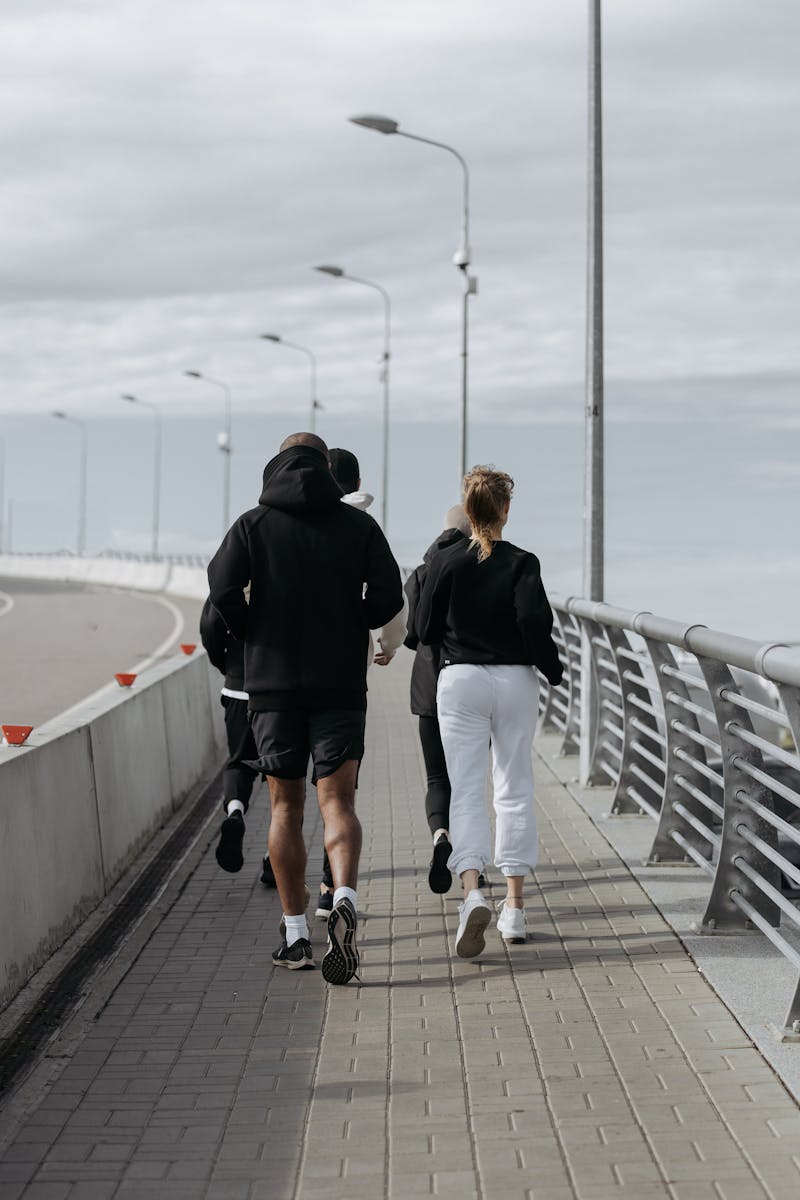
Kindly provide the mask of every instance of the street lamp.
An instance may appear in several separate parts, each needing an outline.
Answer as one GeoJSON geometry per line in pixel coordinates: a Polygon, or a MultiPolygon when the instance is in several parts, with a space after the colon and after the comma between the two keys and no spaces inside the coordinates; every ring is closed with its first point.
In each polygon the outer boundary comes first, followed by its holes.
{"type": "Polygon", "coordinates": [[[86,511],[87,489],[88,441],[88,431],[86,422],[63,411],[57,410],[51,414],[54,418],[72,423],[78,426],[81,436],[81,446],[79,480],[79,512],[77,546],[77,551],[79,558],[85,554],[86,542],[86,511]]]}
{"type": "Polygon", "coordinates": [[[130,394],[122,394],[121,400],[149,409],[153,413],[154,421],[154,463],[152,551],[152,557],[157,560],[159,556],[160,493],[161,485],[161,470],[163,427],[161,411],[154,403],[142,399],[130,394]]]}
{"type": "Polygon", "coordinates": [[[461,356],[462,360],[461,407],[459,430],[459,460],[460,466],[459,493],[462,479],[467,470],[468,357],[468,297],[477,294],[478,279],[469,273],[471,250],[469,238],[469,172],[467,164],[462,155],[450,145],[403,131],[396,120],[383,116],[363,115],[349,118],[351,123],[388,135],[396,135],[445,150],[457,159],[463,171],[463,218],[461,243],[453,257],[453,262],[462,273],[464,286],[462,320],[461,356]]]}
{"type": "Polygon", "coordinates": [[[321,265],[314,268],[318,272],[364,285],[380,293],[384,306],[384,347],[382,359],[383,365],[381,377],[383,385],[382,452],[382,529],[387,533],[388,491],[389,408],[389,375],[391,324],[391,308],[389,294],[381,285],[363,278],[350,275],[341,268],[329,265],[321,265]]]}
{"type": "Polygon", "coordinates": [[[208,382],[222,389],[224,395],[225,415],[225,431],[218,436],[218,446],[223,455],[223,538],[230,527],[230,459],[232,451],[231,438],[231,396],[229,387],[223,382],[200,372],[196,370],[187,370],[183,373],[188,377],[208,382]]]}
{"type": "MultiPolygon", "coordinates": [[[[603,315],[603,233],[601,35],[601,0],[589,0],[588,123],[588,188],[585,425],[585,465],[583,549],[583,597],[600,601],[604,599],[604,338],[603,315]]],[[[594,675],[588,632],[584,632],[582,639],[581,672],[582,702],[579,773],[582,786],[590,782],[592,751],[598,734],[599,718],[599,696],[594,675]]]]}
{"type": "Polygon", "coordinates": [[[316,412],[323,409],[317,398],[317,360],[313,351],[307,347],[287,340],[279,335],[266,333],[259,335],[260,338],[304,353],[309,358],[310,368],[311,389],[310,402],[310,425],[309,432],[315,433],[316,419],[316,412]]]}

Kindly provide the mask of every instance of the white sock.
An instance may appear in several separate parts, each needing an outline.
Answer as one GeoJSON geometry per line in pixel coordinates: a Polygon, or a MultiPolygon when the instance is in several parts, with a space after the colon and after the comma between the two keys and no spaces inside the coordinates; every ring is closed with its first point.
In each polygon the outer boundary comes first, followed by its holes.
{"type": "Polygon", "coordinates": [[[338,904],[340,900],[347,898],[351,903],[354,909],[357,909],[357,895],[354,889],[347,887],[337,887],[334,892],[333,903],[334,908],[338,904]]]}
{"type": "Polygon", "coordinates": [[[227,802],[226,807],[227,816],[232,816],[235,812],[240,812],[244,817],[245,807],[243,803],[237,799],[234,799],[227,802]]]}
{"type": "Polygon", "coordinates": [[[305,914],[290,916],[284,914],[283,917],[286,932],[285,935],[287,947],[291,947],[295,942],[302,938],[309,940],[309,934],[307,922],[305,914]]]}
{"type": "Polygon", "coordinates": [[[434,846],[441,840],[448,838],[448,830],[441,830],[436,833],[433,840],[434,846]]]}
{"type": "Polygon", "coordinates": [[[483,894],[480,889],[471,889],[465,898],[465,903],[474,900],[480,901],[484,901],[483,894]]]}

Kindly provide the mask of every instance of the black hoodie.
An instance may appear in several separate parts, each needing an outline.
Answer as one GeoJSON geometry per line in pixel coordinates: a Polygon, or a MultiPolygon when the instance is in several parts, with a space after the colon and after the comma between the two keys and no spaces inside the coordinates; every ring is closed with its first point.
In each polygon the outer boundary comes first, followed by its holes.
{"type": "Polygon", "coordinates": [[[410,681],[410,707],[413,714],[419,716],[437,716],[436,692],[439,669],[439,646],[420,645],[415,628],[416,610],[429,567],[435,555],[440,551],[461,540],[465,540],[465,536],[458,528],[444,530],[425,553],[422,562],[408,577],[405,584],[405,590],[408,601],[407,635],[403,644],[416,652],[410,681]]]}
{"type": "Polygon", "coordinates": [[[245,643],[244,689],[249,693],[251,710],[271,710],[305,706],[364,708],[366,701],[366,672],[370,628],[380,628],[400,611],[403,601],[400,572],[381,529],[369,514],[340,502],[342,494],[321,451],[301,446],[281,451],[265,467],[263,490],[257,507],[237,518],[208,567],[211,601],[234,636],[245,643]],[[242,594],[248,582],[252,583],[249,605],[242,594]]]}
{"type": "Polygon", "coordinates": [[[452,664],[516,664],[536,666],[554,687],[561,682],[563,670],[552,634],[553,616],[541,579],[539,559],[533,554],[502,540],[495,541],[491,557],[479,563],[477,548],[465,540],[441,550],[432,560],[417,607],[415,629],[421,643],[441,646],[440,665],[446,667],[452,664]]]}
{"type": "Polygon", "coordinates": [[[199,624],[201,641],[210,661],[225,677],[225,687],[231,691],[244,692],[244,644],[232,637],[219,613],[207,598],[202,611],[199,624]]]}

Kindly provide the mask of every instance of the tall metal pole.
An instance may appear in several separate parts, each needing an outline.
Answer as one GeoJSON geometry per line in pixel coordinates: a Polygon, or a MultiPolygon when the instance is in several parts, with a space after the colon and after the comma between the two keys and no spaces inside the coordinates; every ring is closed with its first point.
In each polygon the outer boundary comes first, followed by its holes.
{"type": "Polygon", "coordinates": [[[310,380],[311,386],[309,432],[315,433],[316,427],[316,412],[323,407],[318,401],[317,394],[317,361],[316,356],[310,348],[287,340],[279,335],[269,333],[259,335],[261,339],[285,346],[303,353],[308,357],[310,366],[310,380]]]}
{"type": "Polygon", "coordinates": [[[80,513],[78,555],[83,558],[86,550],[87,499],[88,449],[88,429],[85,422],[76,420],[80,428],[81,438],[80,498],[80,513]]]}
{"type": "Polygon", "coordinates": [[[139,398],[130,394],[124,394],[121,399],[148,409],[153,413],[154,421],[154,466],[152,531],[151,550],[152,557],[156,560],[159,556],[160,498],[161,484],[161,470],[163,431],[162,415],[159,407],[153,403],[139,398]]]}
{"type": "MultiPolygon", "coordinates": [[[[586,346],[583,596],[591,600],[602,600],[604,596],[604,464],[603,419],[604,384],[603,339],[603,198],[601,50],[601,0],[589,0],[588,131],[587,309],[586,346]]],[[[591,648],[585,636],[582,651],[582,719],[580,765],[581,782],[585,785],[589,781],[598,717],[598,700],[591,662],[591,648]]]]}
{"type": "Polygon", "coordinates": [[[79,471],[79,513],[78,520],[77,553],[80,558],[84,555],[86,546],[87,492],[88,446],[88,431],[86,422],[61,410],[52,412],[53,417],[74,424],[79,428],[81,440],[79,471]]]}
{"type": "Polygon", "coordinates": [[[467,468],[468,390],[468,296],[477,294],[477,278],[469,274],[471,251],[469,236],[470,205],[469,200],[469,170],[465,159],[455,148],[445,143],[409,133],[400,128],[396,120],[383,116],[365,115],[348,118],[352,123],[388,135],[396,135],[445,150],[457,159],[463,170],[463,220],[461,245],[453,257],[454,263],[464,274],[464,294],[462,316],[461,356],[462,360],[461,383],[461,405],[459,425],[459,477],[458,490],[460,495],[462,480],[467,468]]]}
{"type": "Polygon", "coordinates": [[[5,439],[0,435],[0,553],[4,552],[5,548],[5,439]]]}
{"type": "Polygon", "coordinates": [[[388,528],[389,437],[389,392],[390,388],[389,377],[391,350],[391,303],[389,294],[384,287],[374,281],[351,275],[338,266],[322,265],[313,269],[336,278],[340,278],[366,286],[378,292],[382,297],[384,308],[384,348],[382,358],[381,379],[383,386],[382,440],[382,517],[381,524],[385,534],[388,528]]]}
{"type": "Polygon", "coordinates": [[[231,394],[228,385],[217,379],[195,370],[188,370],[183,373],[190,377],[203,380],[221,388],[224,395],[225,427],[224,434],[220,436],[219,447],[223,455],[223,538],[230,528],[230,490],[231,468],[230,460],[232,451],[231,438],[231,394]]]}

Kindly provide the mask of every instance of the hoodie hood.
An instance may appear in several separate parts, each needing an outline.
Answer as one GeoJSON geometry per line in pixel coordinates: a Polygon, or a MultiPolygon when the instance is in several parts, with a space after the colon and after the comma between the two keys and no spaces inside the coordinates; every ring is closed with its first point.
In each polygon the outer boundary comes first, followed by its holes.
{"type": "Polygon", "coordinates": [[[294,446],[277,454],[264,468],[263,485],[259,503],[282,511],[312,515],[330,509],[342,499],[342,492],[331,473],[325,456],[313,447],[294,446]]]}
{"type": "Polygon", "coordinates": [[[358,491],[353,491],[342,496],[342,501],[351,506],[364,510],[370,507],[374,499],[373,495],[369,493],[358,491]]]}
{"type": "Polygon", "coordinates": [[[422,560],[429,565],[432,559],[438,552],[451,546],[457,542],[467,540],[466,536],[459,528],[451,528],[443,531],[425,553],[422,560]]]}

